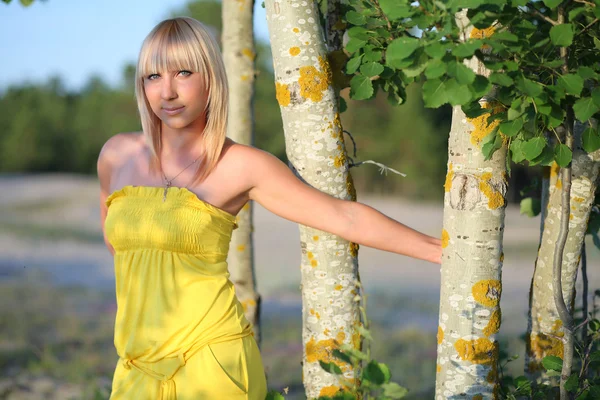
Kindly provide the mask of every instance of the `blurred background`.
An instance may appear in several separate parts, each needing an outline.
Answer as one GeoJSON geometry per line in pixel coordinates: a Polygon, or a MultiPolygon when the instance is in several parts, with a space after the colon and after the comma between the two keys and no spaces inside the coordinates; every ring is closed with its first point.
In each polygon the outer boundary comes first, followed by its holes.
{"type": "MultiPolygon", "coordinates": [[[[160,20],[177,15],[189,15],[213,27],[218,37],[221,27],[220,1],[149,0],[107,1],[37,0],[25,8],[17,1],[0,5],[0,269],[0,399],[107,399],[117,357],[111,340],[115,312],[113,259],[104,245],[100,225],[96,163],[100,147],[113,134],[140,129],[133,89],[136,56],[143,39],[160,20]]],[[[408,175],[404,178],[393,174],[383,175],[371,164],[352,169],[359,200],[412,227],[438,237],[441,230],[450,109],[424,109],[418,84],[408,89],[408,102],[394,109],[383,96],[368,102],[348,101],[348,110],[342,114],[343,127],[356,139],[357,160],[375,160],[408,175]]],[[[411,399],[433,398],[439,292],[439,267],[385,252],[361,248],[359,258],[375,340],[372,346],[374,358],[391,366],[393,379],[411,390],[411,399]]],[[[263,296],[263,338],[262,351],[270,389],[290,388],[290,399],[303,398],[301,375],[301,341],[300,256],[298,226],[256,207],[255,221],[256,264],[259,293],[263,296]]],[[[513,167],[506,221],[503,307],[503,325],[500,336],[505,351],[522,357],[506,367],[520,374],[524,349],[521,334],[526,329],[527,294],[539,236],[539,220],[519,215],[520,192],[539,171],[513,167]]],[[[255,103],[256,146],[285,159],[284,139],[275,91],[265,11],[259,0],[255,8],[255,33],[258,58],[255,103]]],[[[599,260],[597,250],[591,250],[590,264],[599,260]]],[[[352,142],[347,139],[348,153],[353,154],[352,142]]],[[[592,279],[591,289],[600,286],[592,279]]]]}

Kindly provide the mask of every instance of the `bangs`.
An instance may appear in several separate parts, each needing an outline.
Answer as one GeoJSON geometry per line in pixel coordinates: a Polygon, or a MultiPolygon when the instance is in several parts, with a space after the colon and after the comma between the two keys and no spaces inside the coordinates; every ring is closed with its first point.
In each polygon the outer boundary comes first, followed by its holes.
{"type": "Polygon", "coordinates": [[[206,63],[206,56],[202,51],[202,47],[200,41],[189,26],[183,21],[168,21],[171,22],[158,27],[154,34],[149,36],[142,48],[139,60],[138,71],[140,77],[146,77],[151,74],[158,73],[165,71],[171,71],[188,70],[195,73],[202,72],[205,82],[208,78],[206,63]]]}

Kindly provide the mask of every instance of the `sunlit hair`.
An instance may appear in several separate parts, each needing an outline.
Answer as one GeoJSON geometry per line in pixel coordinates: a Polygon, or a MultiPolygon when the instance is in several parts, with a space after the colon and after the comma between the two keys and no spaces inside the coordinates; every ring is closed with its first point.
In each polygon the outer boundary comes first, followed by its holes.
{"type": "Polygon", "coordinates": [[[161,165],[159,156],[161,147],[161,121],[152,110],[144,91],[144,77],[160,71],[173,71],[186,70],[202,74],[203,80],[208,88],[208,98],[206,108],[206,128],[199,139],[203,142],[201,163],[193,179],[193,183],[203,181],[215,167],[221,152],[226,136],[228,108],[228,89],[225,68],[218,44],[206,26],[193,18],[185,17],[178,17],[160,22],[148,35],[142,44],[136,69],[135,92],[144,136],[151,152],[151,168],[158,172],[161,165]]]}

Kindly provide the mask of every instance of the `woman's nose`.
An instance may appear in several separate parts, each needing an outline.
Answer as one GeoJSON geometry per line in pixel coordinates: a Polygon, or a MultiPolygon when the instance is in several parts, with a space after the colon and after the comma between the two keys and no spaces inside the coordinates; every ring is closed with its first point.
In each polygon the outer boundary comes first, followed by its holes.
{"type": "Polygon", "coordinates": [[[164,100],[170,100],[176,98],[177,96],[176,88],[175,83],[171,77],[170,76],[166,76],[162,81],[161,92],[161,98],[164,100]]]}

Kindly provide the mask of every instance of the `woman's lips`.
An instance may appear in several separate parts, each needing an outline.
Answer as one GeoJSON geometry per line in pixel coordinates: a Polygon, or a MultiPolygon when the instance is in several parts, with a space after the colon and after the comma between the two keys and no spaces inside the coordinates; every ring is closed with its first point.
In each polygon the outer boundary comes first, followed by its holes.
{"type": "Polygon", "coordinates": [[[163,110],[166,114],[171,115],[175,115],[181,112],[182,112],[185,107],[186,106],[179,106],[181,107],[171,108],[163,108],[163,110]]]}

